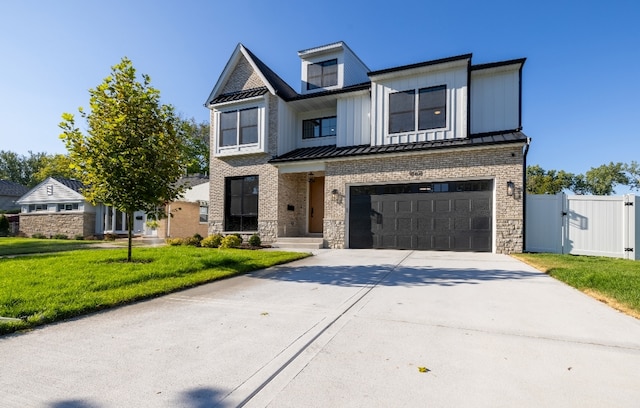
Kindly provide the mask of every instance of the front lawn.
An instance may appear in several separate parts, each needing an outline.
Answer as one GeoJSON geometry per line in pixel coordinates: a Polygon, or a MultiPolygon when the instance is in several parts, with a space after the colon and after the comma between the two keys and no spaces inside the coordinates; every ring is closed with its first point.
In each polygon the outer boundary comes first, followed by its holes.
{"type": "Polygon", "coordinates": [[[94,244],[102,241],[67,240],[53,239],[19,238],[15,237],[0,237],[0,257],[4,256],[20,254],[29,254],[65,251],[89,247],[94,244]]]}
{"type": "Polygon", "coordinates": [[[580,256],[553,254],[516,254],[515,257],[568,284],[610,305],[615,308],[640,319],[640,261],[601,257],[580,256]]]}
{"type": "Polygon", "coordinates": [[[116,249],[92,251],[73,251],[42,255],[0,259],[0,317],[21,319],[10,321],[0,319],[0,334],[27,328],[163,294],[223,278],[288,262],[308,256],[308,254],[275,251],[225,250],[181,246],[177,247],[136,248],[133,253],[134,262],[126,263],[126,249],[116,249]]]}

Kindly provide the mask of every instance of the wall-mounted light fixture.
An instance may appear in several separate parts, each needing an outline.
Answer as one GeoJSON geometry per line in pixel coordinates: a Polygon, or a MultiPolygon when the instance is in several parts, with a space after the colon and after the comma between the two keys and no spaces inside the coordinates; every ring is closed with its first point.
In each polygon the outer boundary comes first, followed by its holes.
{"type": "Polygon", "coordinates": [[[334,189],[331,191],[332,197],[332,201],[337,203],[341,203],[342,202],[342,198],[340,193],[338,189],[334,189]]]}
{"type": "Polygon", "coordinates": [[[507,184],[507,196],[511,196],[510,197],[514,196],[515,190],[515,185],[512,181],[508,181],[507,184]]]}
{"type": "Polygon", "coordinates": [[[308,182],[311,183],[315,181],[315,176],[313,172],[309,172],[308,175],[308,182]]]}

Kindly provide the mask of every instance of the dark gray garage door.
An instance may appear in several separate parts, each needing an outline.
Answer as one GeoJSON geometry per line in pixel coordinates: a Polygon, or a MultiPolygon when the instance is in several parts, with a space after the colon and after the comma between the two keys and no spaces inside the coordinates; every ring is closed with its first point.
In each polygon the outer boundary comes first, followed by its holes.
{"type": "Polygon", "coordinates": [[[349,218],[349,247],[354,248],[374,248],[473,251],[491,251],[492,233],[492,180],[402,184],[365,186],[351,186],[350,191],[349,218]]]}

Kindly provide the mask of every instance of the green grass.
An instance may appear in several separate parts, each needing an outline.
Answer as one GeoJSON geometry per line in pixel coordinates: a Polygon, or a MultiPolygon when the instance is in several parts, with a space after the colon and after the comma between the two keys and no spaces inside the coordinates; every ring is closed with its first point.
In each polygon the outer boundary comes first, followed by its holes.
{"type": "Polygon", "coordinates": [[[613,258],[549,254],[518,254],[514,256],[559,280],[564,282],[630,315],[640,318],[640,262],[632,260],[626,260],[613,258]]]}
{"type": "Polygon", "coordinates": [[[0,317],[21,319],[17,321],[0,320],[0,334],[16,331],[159,295],[223,278],[306,257],[309,254],[270,251],[224,250],[178,246],[178,247],[136,248],[133,253],[134,262],[126,263],[126,249],[93,250],[73,251],[42,255],[0,259],[0,317]]]}
{"type": "Polygon", "coordinates": [[[0,257],[10,255],[25,254],[46,253],[72,250],[90,247],[91,245],[102,241],[63,240],[52,239],[18,238],[12,237],[0,237],[0,257]]]}

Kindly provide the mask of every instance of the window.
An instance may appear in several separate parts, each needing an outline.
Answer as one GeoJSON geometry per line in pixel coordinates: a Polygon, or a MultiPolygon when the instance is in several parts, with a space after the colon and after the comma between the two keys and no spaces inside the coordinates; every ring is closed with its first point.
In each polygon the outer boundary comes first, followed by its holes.
{"type": "Polygon", "coordinates": [[[225,231],[257,231],[258,227],[258,210],[259,180],[259,176],[246,176],[242,177],[226,178],[225,189],[225,231]]]}
{"type": "Polygon", "coordinates": [[[47,211],[48,207],[47,204],[32,204],[30,205],[29,206],[29,212],[46,211],[47,211]]]}
{"type": "Polygon", "coordinates": [[[224,112],[220,113],[220,120],[219,147],[258,143],[258,108],[250,108],[248,109],[224,112]]]}
{"type": "Polygon", "coordinates": [[[208,215],[209,205],[208,201],[200,201],[199,204],[199,222],[202,223],[207,223],[208,221],[208,215]]]}
{"type": "Polygon", "coordinates": [[[77,203],[74,203],[70,204],[58,204],[58,211],[69,211],[78,210],[79,208],[79,204],[77,203]]]}
{"type": "Polygon", "coordinates": [[[319,118],[317,119],[303,120],[303,139],[311,139],[321,137],[336,136],[336,117],[334,116],[332,117],[319,118]]]}
{"type": "Polygon", "coordinates": [[[416,91],[412,90],[393,93],[389,95],[389,133],[398,133],[419,130],[426,130],[446,127],[446,85],[432,87],[419,89],[417,93],[418,97],[416,102],[416,91]]]}
{"type": "Polygon", "coordinates": [[[338,81],[338,68],[337,59],[333,59],[322,62],[308,65],[307,70],[307,90],[311,90],[320,88],[324,88],[337,85],[338,81]]]}

